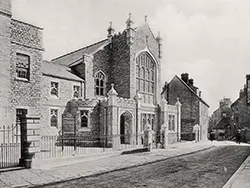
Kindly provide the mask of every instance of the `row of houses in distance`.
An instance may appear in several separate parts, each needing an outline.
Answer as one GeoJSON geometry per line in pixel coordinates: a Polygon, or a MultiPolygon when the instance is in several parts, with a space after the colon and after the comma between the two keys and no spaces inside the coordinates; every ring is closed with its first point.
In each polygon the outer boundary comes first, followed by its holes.
{"type": "Polygon", "coordinates": [[[217,138],[220,139],[234,139],[238,130],[241,130],[242,138],[242,140],[246,142],[250,141],[250,87],[250,74],[246,75],[246,81],[244,85],[243,89],[240,90],[238,98],[233,102],[232,103],[230,98],[225,98],[220,101],[220,104],[218,109],[214,111],[210,119],[209,125],[209,129],[210,131],[214,130],[217,134],[217,138]]]}

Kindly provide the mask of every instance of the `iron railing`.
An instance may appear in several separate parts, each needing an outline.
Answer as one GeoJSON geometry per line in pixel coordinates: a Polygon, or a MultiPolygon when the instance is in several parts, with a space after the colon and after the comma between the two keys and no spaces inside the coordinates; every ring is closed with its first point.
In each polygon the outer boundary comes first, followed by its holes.
{"type": "Polygon", "coordinates": [[[143,147],[141,144],[136,143],[136,135],[121,135],[105,136],[83,135],[60,135],[58,136],[41,136],[41,146],[40,159],[48,159],[64,157],[77,156],[82,155],[93,154],[106,153],[115,151],[124,150],[143,147]],[[113,145],[110,144],[113,143],[113,145]]]}
{"type": "Polygon", "coordinates": [[[18,122],[16,125],[6,126],[4,125],[0,127],[0,169],[4,168],[15,167],[19,165],[19,160],[21,156],[21,152],[20,133],[20,125],[18,122]]]}

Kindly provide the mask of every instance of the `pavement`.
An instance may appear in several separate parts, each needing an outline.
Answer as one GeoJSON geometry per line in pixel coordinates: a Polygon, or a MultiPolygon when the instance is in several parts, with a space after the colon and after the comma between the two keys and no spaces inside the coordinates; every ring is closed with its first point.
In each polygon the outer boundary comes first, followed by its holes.
{"type": "MultiPolygon", "coordinates": [[[[191,142],[183,142],[169,145],[167,149],[155,149],[150,152],[146,152],[133,154],[121,155],[107,155],[101,158],[92,158],[91,160],[87,160],[75,163],[76,164],[71,163],[63,166],[59,166],[49,169],[24,169],[4,172],[0,172],[0,188],[19,187],[31,187],[48,184],[52,184],[58,182],[66,181],[83,177],[87,177],[105,173],[133,167],[151,163],[158,161],[165,160],[165,159],[197,152],[209,149],[215,146],[228,145],[236,145],[232,142],[215,142],[201,142],[197,143],[191,142]]],[[[228,187],[223,187],[224,188],[237,187],[244,188],[244,185],[249,185],[246,187],[250,187],[250,181],[248,177],[250,176],[250,156],[241,166],[242,169],[236,171],[237,174],[234,179],[230,178],[230,179],[225,186],[228,184],[228,187]],[[242,184],[237,184],[238,181],[242,184]],[[243,168],[242,165],[246,165],[243,168]],[[246,177],[245,172],[247,175],[246,177]]]]}
{"type": "Polygon", "coordinates": [[[247,157],[247,158],[238,169],[231,177],[223,187],[224,188],[250,188],[250,156],[247,157]]]}

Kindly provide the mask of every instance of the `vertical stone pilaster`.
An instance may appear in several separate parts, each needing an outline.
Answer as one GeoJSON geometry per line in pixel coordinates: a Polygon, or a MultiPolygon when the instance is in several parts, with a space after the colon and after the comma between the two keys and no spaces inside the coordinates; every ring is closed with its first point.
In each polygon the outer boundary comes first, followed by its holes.
{"type": "Polygon", "coordinates": [[[181,141],[181,104],[179,100],[179,98],[177,98],[177,102],[175,104],[177,108],[177,141],[181,141]]]}
{"type": "Polygon", "coordinates": [[[85,64],[85,92],[84,92],[86,96],[84,97],[87,99],[93,99],[95,95],[95,80],[93,70],[93,57],[88,55],[84,55],[83,58],[83,60],[85,64]]]}
{"type": "Polygon", "coordinates": [[[40,150],[40,139],[41,141],[40,134],[40,116],[30,115],[25,116],[21,117],[21,152],[20,165],[25,167],[26,168],[39,168],[40,150]]]}
{"type": "Polygon", "coordinates": [[[107,142],[108,146],[111,146],[116,149],[119,147],[119,141],[120,141],[118,132],[118,128],[117,121],[118,123],[117,110],[117,97],[118,93],[115,91],[114,86],[115,85],[111,84],[111,88],[109,92],[108,91],[108,96],[107,119],[107,132],[108,140],[107,138],[108,144],[107,142]]]}
{"type": "Polygon", "coordinates": [[[140,111],[141,105],[141,100],[142,98],[139,92],[140,91],[137,91],[135,97],[134,95],[134,99],[136,102],[136,127],[135,131],[136,135],[136,145],[139,145],[137,144],[141,145],[140,132],[141,132],[144,130],[140,130],[141,120],[141,109],[140,111]]]}

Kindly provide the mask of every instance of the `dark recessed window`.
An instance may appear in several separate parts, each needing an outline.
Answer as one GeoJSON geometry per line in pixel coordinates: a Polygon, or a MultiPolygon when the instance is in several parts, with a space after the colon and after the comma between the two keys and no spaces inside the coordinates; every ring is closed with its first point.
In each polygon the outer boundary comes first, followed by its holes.
{"type": "Polygon", "coordinates": [[[20,78],[28,80],[30,79],[30,57],[28,55],[17,53],[16,56],[16,73],[18,78],[20,78]]]}
{"type": "Polygon", "coordinates": [[[57,127],[58,129],[58,110],[56,109],[51,109],[50,114],[50,121],[51,127],[57,127]]]}
{"type": "Polygon", "coordinates": [[[80,114],[81,114],[81,118],[79,119],[81,119],[81,123],[80,124],[82,128],[84,128],[88,127],[88,111],[86,110],[82,110],[80,114]]]}
{"type": "Polygon", "coordinates": [[[51,82],[51,95],[54,96],[58,97],[58,89],[59,83],[55,82],[51,82]]]}
{"type": "Polygon", "coordinates": [[[75,98],[79,98],[80,94],[80,86],[73,86],[73,97],[75,98]]]}

